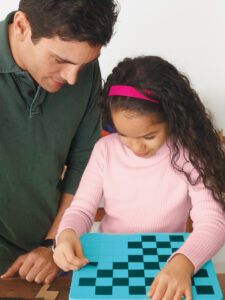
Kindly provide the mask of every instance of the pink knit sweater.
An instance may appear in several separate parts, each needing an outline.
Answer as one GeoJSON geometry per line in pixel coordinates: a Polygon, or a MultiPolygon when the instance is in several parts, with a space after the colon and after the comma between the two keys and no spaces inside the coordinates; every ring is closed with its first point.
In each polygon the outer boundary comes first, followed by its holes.
{"type": "MultiPolygon", "coordinates": [[[[194,186],[189,183],[184,175],[172,168],[169,148],[166,142],[153,157],[143,158],[137,156],[121,142],[117,134],[113,134],[99,140],[96,144],[71,206],[66,211],[59,226],[57,238],[61,231],[67,228],[71,228],[79,235],[86,233],[91,229],[100,200],[104,198],[105,215],[100,225],[100,231],[106,233],[132,233],[155,232],[184,232],[187,219],[190,212],[193,223],[193,231],[183,245],[176,253],[182,253],[190,259],[195,267],[195,272],[222,247],[225,242],[225,215],[220,206],[213,198],[211,192],[205,188],[201,182],[194,186]]],[[[197,173],[189,162],[185,167],[191,174],[192,178],[196,178],[197,173]]],[[[185,152],[181,151],[179,166],[183,165],[185,152]]]]}

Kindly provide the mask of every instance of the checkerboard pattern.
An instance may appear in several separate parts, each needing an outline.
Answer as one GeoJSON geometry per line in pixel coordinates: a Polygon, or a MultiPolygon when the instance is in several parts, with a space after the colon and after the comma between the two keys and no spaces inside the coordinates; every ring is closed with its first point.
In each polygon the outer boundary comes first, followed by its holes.
{"type": "MultiPolygon", "coordinates": [[[[90,263],[80,270],[73,273],[70,292],[70,300],[87,299],[147,299],[146,294],[156,275],[164,266],[167,260],[173,252],[177,250],[184,242],[188,235],[187,233],[155,234],[137,234],[123,235],[91,233],[82,236],[81,240],[85,256],[89,259],[90,263]]],[[[208,261],[193,278],[192,283],[192,290],[193,300],[222,300],[223,296],[216,276],[212,262],[208,261]]]]}

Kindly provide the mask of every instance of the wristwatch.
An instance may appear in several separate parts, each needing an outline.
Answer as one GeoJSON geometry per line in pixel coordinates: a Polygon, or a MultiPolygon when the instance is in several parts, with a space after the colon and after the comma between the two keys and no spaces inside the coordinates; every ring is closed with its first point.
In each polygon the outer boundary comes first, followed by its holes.
{"type": "Polygon", "coordinates": [[[39,246],[41,247],[45,247],[51,249],[53,251],[54,251],[55,245],[55,239],[47,239],[43,240],[39,246]]]}

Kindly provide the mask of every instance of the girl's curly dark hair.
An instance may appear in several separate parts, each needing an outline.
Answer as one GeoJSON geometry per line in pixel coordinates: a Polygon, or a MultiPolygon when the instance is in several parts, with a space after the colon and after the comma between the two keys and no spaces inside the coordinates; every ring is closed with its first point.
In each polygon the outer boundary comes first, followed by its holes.
{"type": "Polygon", "coordinates": [[[103,89],[100,106],[102,110],[103,123],[113,126],[111,118],[111,109],[120,109],[138,112],[141,114],[155,113],[159,122],[167,122],[173,149],[170,149],[172,156],[171,162],[173,167],[180,172],[184,173],[190,184],[195,185],[202,179],[205,186],[212,191],[214,198],[221,203],[225,212],[225,153],[224,149],[219,141],[217,133],[207,112],[198,95],[191,86],[188,78],[179,72],[173,65],[161,58],[156,56],[143,56],[132,59],[128,57],[121,62],[113,69],[112,74],[108,77],[103,89]],[[153,94],[152,98],[160,101],[160,105],[147,101],[141,101],[133,98],[116,96],[112,97],[108,96],[109,87],[113,85],[131,85],[143,93],[145,89],[152,90],[153,94]],[[180,167],[177,162],[180,156],[180,145],[187,150],[188,156],[185,161],[190,162],[195,168],[199,175],[194,181],[189,172],[184,170],[184,166],[180,167]]]}

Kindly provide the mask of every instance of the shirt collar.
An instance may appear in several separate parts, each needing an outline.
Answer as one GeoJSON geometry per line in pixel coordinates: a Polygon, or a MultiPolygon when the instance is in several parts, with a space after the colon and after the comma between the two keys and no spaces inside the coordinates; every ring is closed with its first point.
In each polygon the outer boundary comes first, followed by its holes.
{"type": "Polygon", "coordinates": [[[12,53],[10,49],[8,37],[8,24],[11,23],[15,12],[11,12],[1,23],[0,21],[0,73],[8,73],[21,72],[21,70],[17,64],[15,62],[13,58],[12,53]]]}

